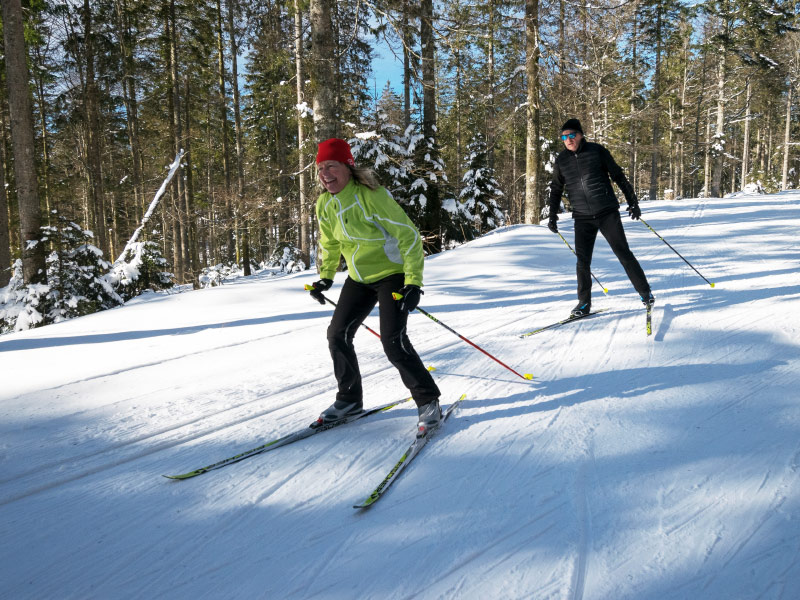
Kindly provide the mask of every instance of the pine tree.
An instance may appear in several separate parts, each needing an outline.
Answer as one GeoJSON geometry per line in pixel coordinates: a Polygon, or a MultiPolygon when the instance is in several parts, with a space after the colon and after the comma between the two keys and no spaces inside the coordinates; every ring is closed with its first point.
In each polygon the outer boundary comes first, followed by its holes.
{"type": "Polygon", "coordinates": [[[505,218],[498,205],[504,196],[494,175],[494,170],[488,163],[488,156],[487,145],[481,133],[476,133],[468,145],[468,155],[465,160],[468,167],[462,179],[463,187],[459,195],[459,199],[473,218],[479,233],[494,229],[504,224],[505,218]]]}
{"type": "Polygon", "coordinates": [[[373,120],[365,124],[369,131],[357,133],[350,143],[355,161],[358,165],[372,168],[376,173],[380,182],[401,205],[407,205],[409,198],[409,186],[411,182],[409,144],[405,133],[399,125],[391,122],[388,113],[379,108],[373,120]]]}
{"type": "Polygon", "coordinates": [[[49,289],[45,302],[44,324],[55,323],[68,319],[89,314],[113,307],[123,303],[123,299],[117,294],[106,275],[111,266],[103,257],[102,251],[92,244],[94,237],[92,233],[58,214],[57,226],[46,226],[42,228],[41,244],[50,244],[54,249],[47,258],[47,277],[49,289]]]}

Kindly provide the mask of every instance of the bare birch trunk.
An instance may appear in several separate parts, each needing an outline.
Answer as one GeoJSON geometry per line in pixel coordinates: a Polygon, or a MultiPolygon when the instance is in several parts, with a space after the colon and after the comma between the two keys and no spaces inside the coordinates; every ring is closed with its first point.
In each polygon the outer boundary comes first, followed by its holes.
{"type": "Polygon", "coordinates": [[[791,137],[790,138],[791,128],[791,110],[793,86],[790,81],[787,92],[786,113],[785,123],[784,144],[781,189],[784,190],[788,189],[788,179],[790,147],[791,137]]]}
{"type": "MultiPolygon", "coordinates": [[[[305,114],[299,114],[297,119],[298,137],[298,161],[299,211],[298,209],[300,223],[299,244],[302,259],[307,266],[311,266],[310,253],[311,245],[309,224],[310,218],[310,208],[307,193],[308,186],[306,171],[304,146],[306,141],[305,122],[305,114]]],[[[301,106],[305,102],[304,85],[303,42],[303,26],[300,0],[294,0],[295,53],[296,91],[297,105],[301,106]]]]}
{"type": "Polygon", "coordinates": [[[714,162],[711,193],[715,197],[721,197],[721,186],[725,155],[724,125],[725,119],[725,96],[726,68],[725,49],[721,46],[718,61],[717,96],[717,112],[715,142],[715,147],[716,154],[714,162]]]}
{"type": "Polygon", "coordinates": [[[752,89],[750,78],[748,79],[746,87],[746,106],[744,128],[741,174],[741,188],[743,191],[748,183],[750,167],[750,132],[752,89]]]}
{"type": "Polygon", "coordinates": [[[711,197],[711,142],[711,125],[710,114],[708,117],[706,129],[705,152],[704,179],[704,197],[711,197]]]}

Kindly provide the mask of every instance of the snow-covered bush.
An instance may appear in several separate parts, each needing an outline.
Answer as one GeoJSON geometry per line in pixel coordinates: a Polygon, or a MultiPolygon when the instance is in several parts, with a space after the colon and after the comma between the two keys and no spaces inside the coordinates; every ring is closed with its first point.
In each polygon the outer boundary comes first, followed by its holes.
{"type": "Polygon", "coordinates": [[[198,277],[199,288],[208,288],[221,285],[225,281],[237,278],[243,276],[243,270],[234,264],[221,264],[223,263],[203,268],[198,277]]]}
{"type": "Polygon", "coordinates": [[[271,268],[278,268],[287,273],[297,272],[305,270],[307,267],[302,258],[301,250],[297,247],[287,244],[279,244],[264,265],[271,268]]]}
{"type": "Polygon", "coordinates": [[[75,223],[58,215],[58,227],[43,226],[41,243],[49,243],[53,250],[47,258],[47,279],[50,290],[46,297],[47,314],[44,319],[48,324],[92,313],[119,305],[124,302],[114,289],[110,279],[105,276],[111,266],[103,257],[102,251],[92,244],[93,233],[82,229],[75,223]]]}
{"type": "Polygon", "coordinates": [[[0,290],[0,332],[19,331],[53,323],[95,312],[122,304],[123,300],[115,291],[110,279],[105,274],[111,265],[103,259],[102,251],[92,244],[93,233],[56,214],[58,225],[41,227],[42,237],[35,243],[44,244],[53,249],[46,258],[47,284],[25,284],[22,273],[22,262],[18,260],[13,267],[13,274],[9,285],[0,290]]]}
{"type": "Polygon", "coordinates": [[[752,182],[745,185],[743,192],[746,194],[765,194],[766,192],[760,180],[756,182],[752,182]]]}
{"type": "Polygon", "coordinates": [[[23,278],[23,260],[17,259],[12,267],[12,276],[8,285],[0,290],[0,334],[15,331],[20,331],[33,328],[41,324],[44,319],[41,308],[44,304],[43,300],[49,291],[49,287],[44,284],[37,284],[25,285],[23,278]]]}
{"type": "Polygon", "coordinates": [[[168,264],[167,260],[162,256],[159,245],[151,240],[143,242],[135,242],[129,246],[121,260],[114,264],[108,277],[114,286],[118,294],[126,301],[140,294],[146,290],[159,290],[173,287],[173,274],[166,271],[168,264]]]}

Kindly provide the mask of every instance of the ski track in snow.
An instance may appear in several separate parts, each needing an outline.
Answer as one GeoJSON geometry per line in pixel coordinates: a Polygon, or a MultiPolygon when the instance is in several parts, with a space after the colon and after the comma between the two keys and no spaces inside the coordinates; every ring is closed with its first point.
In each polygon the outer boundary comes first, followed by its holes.
{"type": "MultiPolygon", "coordinates": [[[[0,343],[12,365],[40,354],[54,365],[41,383],[0,402],[0,596],[12,598],[382,598],[499,598],[647,600],[793,598],[800,585],[800,414],[794,392],[800,382],[798,244],[800,194],[644,203],[646,221],[717,286],[711,288],[644,225],[624,219],[626,233],[657,295],[653,336],[645,336],[645,311],[606,244],[599,238],[592,267],[611,294],[594,289],[594,308],[610,308],[602,315],[520,340],[517,335],[559,319],[574,303],[574,257],[543,227],[511,226],[427,260],[425,310],[520,372],[533,372],[534,382],[523,381],[422,315],[410,315],[409,334],[426,364],[434,365],[444,407],[465,391],[468,397],[379,503],[366,512],[350,509],[380,481],[413,437],[416,412],[411,403],[184,482],[164,481],[159,475],[197,468],[302,427],[334,398],[324,333],[330,313],[300,303],[297,278],[243,281],[220,291],[163,296],[57,326],[10,336],[0,343]],[[138,334],[125,319],[128,312],[151,328],[138,334]],[[70,359],[89,349],[90,367],[70,359]]],[[[368,406],[400,398],[406,392],[372,334],[360,332],[356,342],[368,406]]]]}

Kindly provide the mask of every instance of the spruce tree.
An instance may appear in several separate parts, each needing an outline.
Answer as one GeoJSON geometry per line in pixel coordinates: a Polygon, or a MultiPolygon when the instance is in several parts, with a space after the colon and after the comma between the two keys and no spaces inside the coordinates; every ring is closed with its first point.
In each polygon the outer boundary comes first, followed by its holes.
{"type": "Polygon", "coordinates": [[[466,158],[467,170],[462,178],[463,187],[459,195],[459,199],[473,219],[479,234],[505,224],[505,218],[498,205],[504,196],[495,178],[494,169],[488,164],[488,156],[487,145],[481,133],[476,133],[468,145],[468,154],[466,158]]]}

